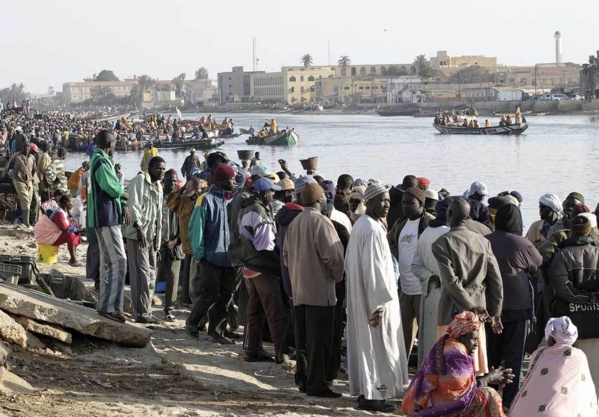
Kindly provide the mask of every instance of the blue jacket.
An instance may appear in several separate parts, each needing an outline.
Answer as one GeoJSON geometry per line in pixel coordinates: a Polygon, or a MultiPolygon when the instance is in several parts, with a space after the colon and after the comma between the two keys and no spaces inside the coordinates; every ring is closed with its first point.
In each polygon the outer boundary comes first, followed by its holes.
{"type": "Polygon", "coordinates": [[[225,198],[230,196],[230,193],[212,185],[209,191],[198,198],[190,220],[189,229],[189,235],[194,255],[196,261],[206,260],[213,265],[221,267],[231,267],[228,251],[230,240],[228,213],[228,202],[225,198]]]}

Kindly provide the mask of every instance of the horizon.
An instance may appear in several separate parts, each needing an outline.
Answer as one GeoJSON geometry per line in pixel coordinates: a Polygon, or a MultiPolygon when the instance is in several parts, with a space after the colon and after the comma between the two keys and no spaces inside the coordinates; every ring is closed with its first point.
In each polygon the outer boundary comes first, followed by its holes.
{"type": "Polygon", "coordinates": [[[5,3],[0,19],[5,55],[14,59],[7,60],[0,77],[0,88],[22,83],[31,94],[45,94],[50,86],[61,92],[63,83],[81,81],[105,69],[112,70],[120,80],[146,74],[156,79],[169,80],[184,72],[190,80],[198,67],[206,67],[211,79],[237,65],[252,70],[252,40],[256,36],[258,71],[277,72],[284,66],[299,66],[300,56],[309,53],[314,58],[314,66],[336,65],[340,56],[348,55],[354,65],[410,63],[422,53],[429,59],[439,51],[447,51],[450,56],[476,56],[497,57],[498,65],[523,66],[555,62],[555,31],[562,33],[562,62],[585,63],[599,48],[587,29],[594,26],[594,16],[599,15],[599,1],[590,5],[581,0],[575,0],[563,11],[559,0],[549,0],[542,5],[518,4],[518,11],[500,15],[489,5],[475,10],[464,0],[457,0],[449,9],[443,1],[435,0],[424,5],[417,4],[401,5],[389,0],[385,0],[372,7],[345,3],[341,6],[310,0],[290,7],[271,0],[258,0],[251,3],[232,1],[215,9],[189,0],[173,0],[167,8],[157,1],[124,1],[106,0],[100,8],[71,0],[32,1],[5,3]],[[499,28],[503,17],[508,24],[508,29],[499,28]],[[469,18],[464,22],[464,10],[469,18]]]}

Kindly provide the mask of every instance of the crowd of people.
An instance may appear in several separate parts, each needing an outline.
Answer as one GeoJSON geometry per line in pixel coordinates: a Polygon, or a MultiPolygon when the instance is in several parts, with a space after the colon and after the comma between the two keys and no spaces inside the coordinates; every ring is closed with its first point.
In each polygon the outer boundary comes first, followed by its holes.
{"type": "MultiPolygon", "coordinates": [[[[492,197],[483,182],[475,180],[464,194],[453,196],[445,189],[436,192],[426,178],[408,175],[395,187],[373,179],[366,181],[343,173],[334,184],[312,170],[305,175],[294,175],[282,159],[280,172],[271,172],[255,154],[250,164],[234,162],[220,150],[206,154],[204,163],[192,151],[179,172],[155,153],[150,153],[126,189],[112,159],[117,139],[112,130],[101,130],[93,137],[94,151],[69,185],[59,167],[44,177],[52,195],[44,204],[35,234],[47,244],[68,244],[74,265],[82,227],[89,243],[85,273],[99,288],[98,314],[124,323],[128,319],[123,308],[125,279],[128,275],[135,322],[145,324],[175,320],[175,306],[188,306],[185,330],[194,339],[205,331],[214,343],[233,344],[242,337],[245,361],[282,363],[288,355],[297,361],[295,380],[299,390],[309,396],[336,398],[342,395],[331,388],[340,371],[347,372],[351,395],[357,396],[359,409],[389,412],[395,407],[385,401],[406,392],[400,409],[409,416],[503,416],[509,408],[513,417],[542,411],[546,416],[597,415],[597,385],[599,381],[599,308],[599,262],[598,205],[592,213],[584,196],[574,191],[563,200],[553,193],[539,197],[539,220],[532,224],[525,236],[520,207],[524,197],[517,191],[506,191],[492,197]],[[166,281],[164,319],[153,313],[152,299],[157,277],[166,281]],[[76,205],[69,193],[58,190],[70,190],[86,207],[83,225],[69,220],[76,205]],[[525,352],[532,354],[526,379],[521,383],[525,352]],[[409,382],[408,365],[414,359],[416,375],[409,382]],[[273,342],[274,353],[264,348],[264,340],[273,342]]],[[[41,159],[53,161],[43,153],[35,160],[35,146],[16,135],[19,148],[8,163],[16,190],[33,186],[41,159]]],[[[25,225],[31,224],[31,202],[26,191],[19,195],[25,225]]]]}
{"type": "MultiPolygon", "coordinates": [[[[454,110],[450,113],[439,113],[434,120],[434,124],[445,126],[458,126],[472,129],[481,127],[477,119],[478,112],[470,114],[472,118],[468,119],[467,115],[462,112],[457,114],[454,110]]],[[[516,107],[514,115],[515,118],[513,122],[510,114],[502,115],[498,125],[501,127],[508,126],[515,124],[526,123],[526,119],[522,115],[520,107],[516,107]]],[[[486,118],[484,125],[485,128],[489,128],[493,126],[490,121],[486,118]]]]}

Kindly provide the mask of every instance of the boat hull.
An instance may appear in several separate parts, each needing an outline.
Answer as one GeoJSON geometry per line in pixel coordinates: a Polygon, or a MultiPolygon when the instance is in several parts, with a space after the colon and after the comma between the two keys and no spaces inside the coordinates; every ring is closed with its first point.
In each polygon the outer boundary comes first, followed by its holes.
{"type": "Polygon", "coordinates": [[[197,141],[175,142],[154,142],[154,147],[162,149],[187,149],[191,148],[203,150],[216,148],[224,144],[224,141],[220,140],[201,140],[197,141]]]}
{"type": "Polygon", "coordinates": [[[273,135],[268,136],[263,138],[255,137],[251,137],[245,141],[246,143],[252,145],[258,145],[281,146],[295,146],[299,138],[296,132],[292,130],[293,131],[283,131],[273,135]]]}
{"type": "Polygon", "coordinates": [[[432,125],[442,134],[465,135],[518,135],[527,130],[528,126],[525,122],[518,124],[514,124],[507,126],[498,126],[486,128],[471,128],[455,126],[432,125]]]}
{"type": "Polygon", "coordinates": [[[417,113],[418,109],[377,109],[376,111],[379,116],[387,117],[398,116],[413,116],[417,113]]]}

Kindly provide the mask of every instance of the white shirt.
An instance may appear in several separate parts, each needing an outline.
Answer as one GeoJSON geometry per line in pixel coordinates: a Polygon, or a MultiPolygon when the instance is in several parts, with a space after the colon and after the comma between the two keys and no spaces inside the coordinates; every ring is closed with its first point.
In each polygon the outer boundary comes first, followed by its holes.
{"type": "Polygon", "coordinates": [[[344,213],[337,210],[333,208],[333,210],[331,213],[330,219],[340,224],[346,228],[349,234],[352,230],[352,225],[350,220],[348,216],[344,213]]]}
{"type": "Polygon", "coordinates": [[[417,249],[418,241],[418,229],[421,218],[414,220],[408,220],[398,236],[398,260],[400,277],[401,289],[402,293],[409,295],[422,295],[422,287],[419,279],[413,274],[411,266],[417,249]]]}

